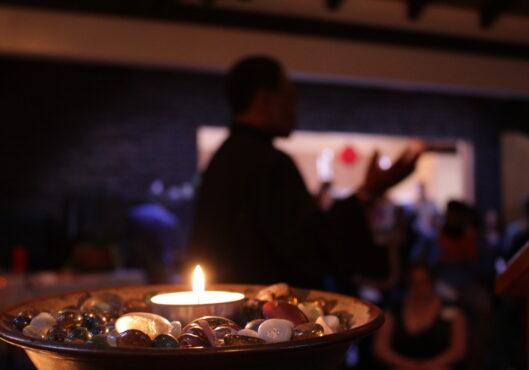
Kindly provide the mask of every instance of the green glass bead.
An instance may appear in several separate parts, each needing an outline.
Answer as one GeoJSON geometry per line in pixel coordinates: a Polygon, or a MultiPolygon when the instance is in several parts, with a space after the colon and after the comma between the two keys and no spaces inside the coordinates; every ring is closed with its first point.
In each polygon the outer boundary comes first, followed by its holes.
{"type": "Polygon", "coordinates": [[[68,338],[73,339],[78,339],[83,341],[84,342],[88,341],[92,336],[88,330],[86,328],[82,327],[74,327],[69,330],[68,334],[68,338]]]}
{"type": "Polygon", "coordinates": [[[176,348],[179,346],[177,341],[173,336],[165,334],[160,334],[162,335],[159,335],[154,339],[152,343],[152,347],[159,348],[176,348]]]}
{"type": "Polygon", "coordinates": [[[48,330],[47,335],[48,339],[57,342],[65,342],[68,336],[67,332],[61,327],[56,325],[54,326],[53,326],[48,330]]]}

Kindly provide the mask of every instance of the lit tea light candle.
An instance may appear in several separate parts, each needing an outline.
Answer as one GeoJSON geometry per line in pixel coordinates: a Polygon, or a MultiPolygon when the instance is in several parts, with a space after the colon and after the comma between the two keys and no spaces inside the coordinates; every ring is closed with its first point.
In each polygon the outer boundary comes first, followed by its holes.
{"type": "Polygon", "coordinates": [[[152,308],[153,312],[166,318],[171,321],[180,320],[184,325],[192,320],[202,316],[220,316],[232,319],[237,319],[241,311],[244,298],[244,294],[234,292],[218,291],[205,291],[205,278],[201,268],[197,266],[194,271],[193,276],[192,291],[166,293],[157,295],[151,298],[152,308]]]}

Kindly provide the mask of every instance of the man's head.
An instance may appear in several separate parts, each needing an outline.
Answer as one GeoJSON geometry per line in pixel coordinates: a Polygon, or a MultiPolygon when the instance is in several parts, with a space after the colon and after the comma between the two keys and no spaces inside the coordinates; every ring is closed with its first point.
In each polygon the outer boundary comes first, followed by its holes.
{"type": "Polygon", "coordinates": [[[263,56],[252,56],[242,60],[233,66],[228,75],[227,88],[227,94],[231,109],[236,121],[242,122],[259,128],[271,135],[284,137],[288,136],[295,127],[296,115],[296,100],[294,87],[279,62],[271,58],[263,56]]]}

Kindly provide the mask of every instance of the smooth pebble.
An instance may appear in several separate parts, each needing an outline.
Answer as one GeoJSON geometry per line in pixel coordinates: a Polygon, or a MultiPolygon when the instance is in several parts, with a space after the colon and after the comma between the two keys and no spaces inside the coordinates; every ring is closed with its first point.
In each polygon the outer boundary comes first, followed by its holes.
{"type": "Polygon", "coordinates": [[[116,320],[115,327],[118,333],[122,333],[128,330],[138,330],[149,336],[152,340],[161,334],[167,334],[171,333],[172,327],[171,323],[163,317],[152,313],[138,312],[123,315],[116,320]]]}
{"type": "Polygon", "coordinates": [[[42,312],[37,315],[31,320],[30,325],[35,327],[41,330],[42,331],[47,332],[47,330],[56,324],[56,320],[50,313],[44,312],[42,312]]]}
{"type": "Polygon", "coordinates": [[[258,333],[259,338],[272,343],[285,341],[290,340],[292,334],[292,330],[293,324],[287,320],[279,319],[270,319],[265,321],[259,326],[258,333]]]}

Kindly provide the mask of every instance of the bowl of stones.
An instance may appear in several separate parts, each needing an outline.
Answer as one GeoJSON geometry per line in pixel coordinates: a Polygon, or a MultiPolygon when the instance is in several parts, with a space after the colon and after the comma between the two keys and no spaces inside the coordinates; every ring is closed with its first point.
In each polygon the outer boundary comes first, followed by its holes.
{"type": "Polygon", "coordinates": [[[172,322],[152,312],[151,298],[158,293],[184,291],[187,287],[163,285],[118,288],[73,293],[36,299],[10,308],[0,314],[0,339],[14,346],[23,348],[37,369],[69,370],[74,369],[262,369],[336,369],[342,361],[350,345],[377,330],[383,323],[383,313],[376,306],[353,297],[322,291],[293,288],[281,283],[270,286],[221,284],[211,285],[213,289],[243,293],[245,297],[240,314],[235,319],[213,316],[198,317],[189,323],[172,322]]]}

